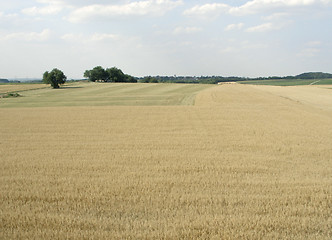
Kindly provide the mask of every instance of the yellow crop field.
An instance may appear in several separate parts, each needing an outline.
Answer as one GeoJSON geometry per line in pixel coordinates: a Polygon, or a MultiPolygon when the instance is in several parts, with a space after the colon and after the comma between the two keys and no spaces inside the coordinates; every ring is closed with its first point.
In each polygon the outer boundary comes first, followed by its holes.
{"type": "Polygon", "coordinates": [[[311,93],[315,92],[320,96],[331,96],[332,90],[327,88],[304,90],[286,87],[256,86],[235,84],[218,86],[202,90],[196,97],[194,105],[104,106],[28,107],[0,108],[0,239],[323,239],[332,239],[332,111],[325,99],[314,103],[311,93]],[[297,97],[289,91],[300,92],[297,97]],[[309,100],[305,101],[305,91],[309,100]]]}
{"type": "Polygon", "coordinates": [[[11,92],[19,91],[23,91],[27,90],[36,89],[44,88],[46,87],[45,84],[0,84],[0,94],[11,92]]]}

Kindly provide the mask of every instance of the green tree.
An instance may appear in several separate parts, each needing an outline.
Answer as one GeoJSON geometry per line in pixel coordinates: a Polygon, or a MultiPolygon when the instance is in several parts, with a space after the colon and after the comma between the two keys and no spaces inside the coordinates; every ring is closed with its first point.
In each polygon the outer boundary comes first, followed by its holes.
{"type": "Polygon", "coordinates": [[[95,67],[91,70],[86,70],[84,73],[84,77],[88,78],[90,81],[94,82],[98,80],[107,81],[108,81],[109,77],[108,73],[105,70],[105,69],[100,66],[96,66],[98,67],[95,67]]]}
{"type": "Polygon", "coordinates": [[[143,83],[158,83],[159,82],[157,78],[156,77],[146,76],[140,81],[143,83]]]}
{"type": "Polygon", "coordinates": [[[108,74],[108,78],[110,82],[125,82],[126,77],[124,73],[123,74],[122,70],[115,67],[110,68],[106,69],[106,71],[108,74]]]}
{"type": "Polygon", "coordinates": [[[125,75],[125,82],[133,83],[137,83],[137,79],[134,77],[130,75],[126,74],[125,75]]]}
{"type": "Polygon", "coordinates": [[[56,68],[50,72],[46,71],[43,75],[43,82],[47,84],[52,84],[50,85],[54,88],[59,88],[59,85],[65,83],[67,78],[62,71],[56,68]]]}
{"type": "Polygon", "coordinates": [[[132,76],[123,73],[121,69],[115,68],[117,67],[107,68],[105,71],[101,66],[97,66],[91,70],[86,70],[84,73],[84,77],[88,78],[89,80],[94,82],[98,80],[101,80],[105,82],[137,82],[137,79],[132,76]]]}

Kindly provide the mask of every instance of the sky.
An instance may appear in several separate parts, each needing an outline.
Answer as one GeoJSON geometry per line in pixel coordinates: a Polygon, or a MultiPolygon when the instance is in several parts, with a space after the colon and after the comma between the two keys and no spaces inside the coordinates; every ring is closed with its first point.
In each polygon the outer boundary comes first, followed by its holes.
{"type": "Polygon", "coordinates": [[[248,77],[289,76],[312,71],[332,73],[332,0],[208,0],[62,0],[12,0],[0,2],[0,78],[41,78],[44,72],[57,68],[63,71],[69,80],[83,78],[84,71],[100,65],[105,68],[116,66],[128,74],[138,77],[150,75],[171,76],[237,76],[248,77]]]}

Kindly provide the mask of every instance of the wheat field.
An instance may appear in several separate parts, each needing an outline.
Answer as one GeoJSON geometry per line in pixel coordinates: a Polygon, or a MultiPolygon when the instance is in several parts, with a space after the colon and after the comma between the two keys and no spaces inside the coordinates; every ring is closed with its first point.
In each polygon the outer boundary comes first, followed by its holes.
{"type": "Polygon", "coordinates": [[[0,94],[8,93],[10,92],[25,91],[33,89],[39,89],[46,88],[45,85],[46,84],[0,84],[0,94]]]}
{"type": "Polygon", "coordinates": [[[332,239],[332,110],[323,104],[308,104],[304,101],[283,95],[284,90],[236,84],[219,86],[203,90],[195,98],[195,105],[106,106],[22,107],[0,108],[0,187],[0,239],[319,239],[332,239]]]}
{"type": "MultiPolygon", "coordinates": [[[[211,87],[213,85],[199,84],[160,84],[130,83],[103,83],[81,82],[66,84],[58,89],[53,89],[44,85],[44,88],[20,92],[22,85],[12,85],[11,91],[14,91],[14,87],[16,86],[18,92],[22,97],[2,99],[0,102],[0,108],[27,107],[47,107],[70,106],[138,106],[161,105],[192,105],[198,92],[211,87]]],[[[9,87],[11,85],[0,85],[0,92],[9,87]]],[[[31,84],[27,84],[23,87],[36,87],[31,84]]]]}

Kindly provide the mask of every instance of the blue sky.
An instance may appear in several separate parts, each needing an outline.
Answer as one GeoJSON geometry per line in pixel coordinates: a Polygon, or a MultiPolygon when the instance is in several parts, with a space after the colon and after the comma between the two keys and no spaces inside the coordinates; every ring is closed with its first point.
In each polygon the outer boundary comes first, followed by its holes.
{"type": "Polygon", "coordinates": [[[135,76],[156,75],[189,75],[193,76],[210,75],[255,77],[260,76],[279,76],[294,75],[304,72],[313,71],[332,72],[332,0],[256,0],[246,1],[224,0],[220,1],[212,0],[133,0],[13,0],[0,2],[0,78],[41,78],[44,72],[59,67],[69,78],[82,78],[84,71],[100,65],[106,68],[114,66],[121,68],[124,72],[135,76]]]}

